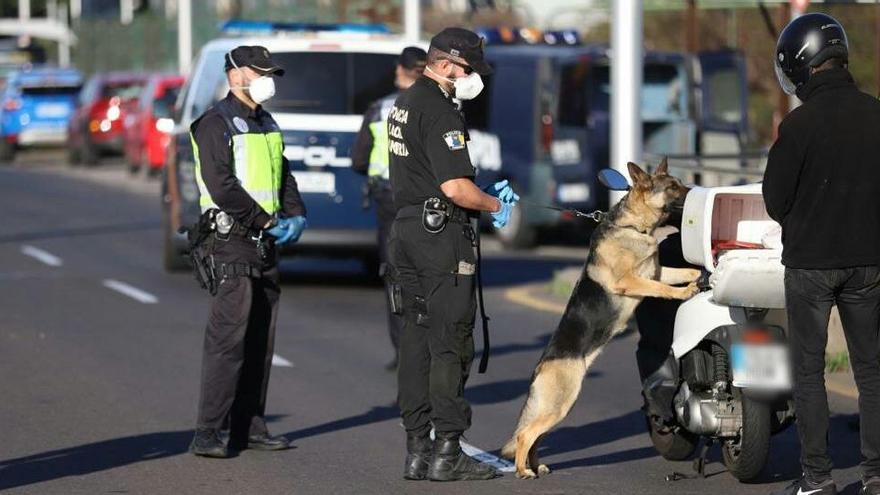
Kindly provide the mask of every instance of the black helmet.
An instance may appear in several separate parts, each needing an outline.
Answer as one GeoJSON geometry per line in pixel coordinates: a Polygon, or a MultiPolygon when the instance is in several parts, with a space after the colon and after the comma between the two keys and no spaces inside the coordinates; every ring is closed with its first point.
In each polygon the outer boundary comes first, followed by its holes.
{"type": "Polygon", "coordinates": [[[777,78],[784,91],[790,95],[795,94],[796,90],[810,79],[811,69],[820,65],[831,58],[841,58],[845,63],[848,59],[848,46],[847,37],[843,27],[837,20],[827,14],[817,13],[808,13],[800,16],[790,22],[781,33],[777,44],[775,65],[777,78]]]}

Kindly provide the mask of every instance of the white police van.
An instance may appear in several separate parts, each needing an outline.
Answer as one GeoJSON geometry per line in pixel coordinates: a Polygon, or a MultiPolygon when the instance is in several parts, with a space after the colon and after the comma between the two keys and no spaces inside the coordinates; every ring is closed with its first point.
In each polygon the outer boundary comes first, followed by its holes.
{"type": "Polygon", "coordinates": [[[178,227],[192,225],[200,215],[193,159],[188,126],[214,103],[227,95],[228,87],[224,70],[224,55],[238,45],[262,45],[272,53],[272,58],[286,69],[284,77],[277,80],[275,96],[264,105],[281,127],[287,157],[307,207],[309,226],[299,242],[284,250],[338,257],[358,257],[364,259],[372,273],[378,258],[375,213],[371,207],[365,208],[363,197],[364,177],[351,170],[350,152],[365,111],[371,102],[395,91],[394,72],[397,58],[403,48],[414,44],[392,34],[382,25],[332,25],[269,23],[246,21],[229,21],[223,28],[226,33],[237,35],[211,41],[202,48],[192,73],[178,99],[175,137],[163,180],[163,224],[165,235],[164,265],[168,271],[186,267],[181,253],[186,245],[185,237],[177,233],[178,227]]]}

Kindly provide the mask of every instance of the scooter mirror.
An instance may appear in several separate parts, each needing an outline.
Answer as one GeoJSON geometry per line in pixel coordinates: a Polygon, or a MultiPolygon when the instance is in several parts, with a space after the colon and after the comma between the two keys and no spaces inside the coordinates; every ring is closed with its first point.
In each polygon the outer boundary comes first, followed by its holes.
{"type": "Polygon", "coordinates": [[[601,170],[598,174],[598,180],[606,187],[611,190],[620,191],[629,191],[630,186],[625,176],[618,171],[613,169],[606,169],[601,170]]]}

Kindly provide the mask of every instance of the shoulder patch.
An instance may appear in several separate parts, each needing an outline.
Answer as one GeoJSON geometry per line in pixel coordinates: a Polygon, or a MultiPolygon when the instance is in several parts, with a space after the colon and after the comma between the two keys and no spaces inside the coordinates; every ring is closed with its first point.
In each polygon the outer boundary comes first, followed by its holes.
{"type": "Polygon", "coordinates": [[[465,138],[463,132],[459,130],[454,130],[448,132],[443,135],[443,137],[449,149],[454,151],[456,150],[460,150],[465,148],[465,138]]]}
{"type": "Polygon", "coordinates": [[[233,118],[233,124],[240,132],[247,133],[249,129],[249,128],[246,122],[241,118],[237,116],[233,118]]]}

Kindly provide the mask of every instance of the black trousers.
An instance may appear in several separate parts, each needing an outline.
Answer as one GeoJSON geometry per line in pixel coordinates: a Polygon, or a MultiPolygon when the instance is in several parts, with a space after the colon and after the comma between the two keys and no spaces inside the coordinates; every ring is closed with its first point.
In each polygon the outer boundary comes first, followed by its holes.
{"type": "Polygon", "coordinates": [[[240,276],[226,279],[220,285],[212,303],[204,341],[200,398],[197,423],[198,427],[220,429],[228,422],[231,438],[241,439],[247,436],[267,433],[264,417],[268,384],[272,362],[278,301],[280,293],[277,254],[273,248],[269,248],[267,260],[261,261],[254,240],[233,236],[228,241],[214,240],[214,263],[246,263],[261,268],[263,274],[259,279],[240,276]]]}
{"type": "Polygon", "coordinates": [[[795,382],[794,395],[801,448],[801,461],[804,473],[813,481],[823,481],[831,477],[832,463],[827,451],[829,428],[829,411],[824,379],[827,330],[832,305],[837,305],[847,342],[852,369],[859,392],[859,406],[861,426],[862,475],[865,479],[880,475],[880,339],[880,268],[871,266],[842,269],[813,270],[785,268],[785,284],[790,342],[795,382]]]}
{"type": "Polygon", "coordinates": [[[428,233],[417,218],[398,218],[392,225],[389,237],[389,258],[394,278],[403,288],[404,324],[400,339],[400,358],[398,370],[398,401],[405,429],[412,434],[425,434],[432,425],[441,433],[462,433],[471,425],[471,407],[462,395],[474,355],[473,332],[476,308],[475,291],[475,256],[472,243],[468,236],[470,225],[451,222],[438,234],[428,233]]]}
{"type": "MultiPolygon", "coordinates": [[[[376,205],[377,213],[379,255],[381,264],[388,264],[388,239],[391,227],[395,217],[396,211],[394,207],[392,194],[389,181],[378,180],[370,188],[370,196],[376,205]]],[[[390,301],[386,296],[386,307],[389,337],[396,355],[399,350],[400,333],[403,326],[402,318],[392,312],[390,301]]],[[[389,289],[387,277],[385,282],[386,294],[389,289]]]]}

